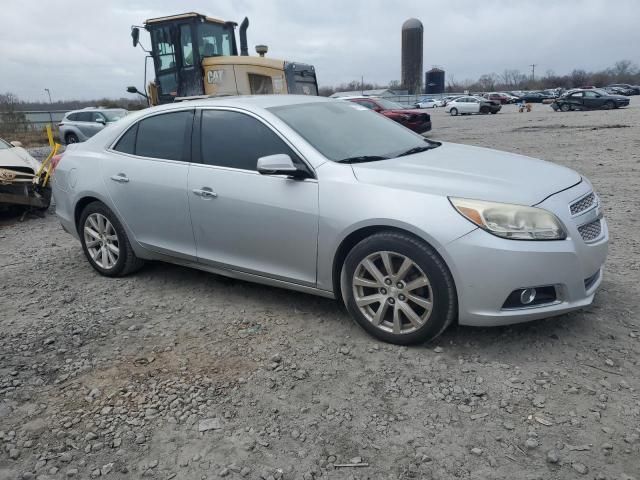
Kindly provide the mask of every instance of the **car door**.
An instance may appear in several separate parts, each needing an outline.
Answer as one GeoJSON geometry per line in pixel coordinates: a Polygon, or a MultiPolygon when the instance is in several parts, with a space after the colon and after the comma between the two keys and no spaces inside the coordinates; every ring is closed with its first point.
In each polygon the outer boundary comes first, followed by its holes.
{"type": "Polygon", "coordinates": [[[196,135],[200,164],[192,164],[189,176],[189,202],[197,251],[198,261],[205,264],[278,279],[305,285],[315,285],[318,225],[318,185],[310,169],[293,149],[270,126],[251,114],[233,110],[217,109],[202,109],[196,135]],[[257,172],[257,159],[263,156],[284,153],[290,155],[293,161],[310,172],[310,179],[296,180],[283,176],[262,175],[257,172]]]}
{"type": "Polygon", "coordinates": [[[108,193],[120,219],[126,224],[138,243],[153,251],[192,261],[196,260],[195,243],[190,219],[187,190],[191,147],[191,135],[194,112],[192,108],[145,117],[133,125],[118,140],[101,165],[101,170],[108,193]]]}
{"type": "Polygon", "coordinates": [[[79,112],[77,115],[77,120],[75,123],[77,127],[83,135],[87,138],[89,138],[94,135],[97,131],[95,127],[95,123],[93,119],[93,112],[86,111],[84,112],[79,112]]]}
{"type": "Polygon", "coordinates": [[[467,113],[479,113],[480,109],[480,102],[478,99],[469,97],[467,101],[467,113]]]}
{"type": "Polygon", "coordinates": [[[601,96],[597,92],[589,91],[584,91],[583,102],[585,108],[593,109],[602,107],[604,103],[601,96]]]}
{"type": "Polygon", "coordinates": [[[575,92],[566,97],[566,102],[568,103],[573,107],[577,109],[579,109],[583,108],[583,102],[584,92],[575,92]]]}

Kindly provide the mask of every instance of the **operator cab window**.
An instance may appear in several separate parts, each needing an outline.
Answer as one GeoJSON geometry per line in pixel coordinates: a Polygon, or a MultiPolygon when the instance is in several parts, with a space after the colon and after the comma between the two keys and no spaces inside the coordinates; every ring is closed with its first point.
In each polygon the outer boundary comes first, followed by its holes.
{"type": "Polygon", "coordinates": [[[183,65],[186,66],[191,66],[194,64],[193,53],[193,45],[191,33],[191,29],[190,25],[180,25],[180,44],[182,49],[183,65]]]}
{"type": "Polygon", "coordinates": [[[294,163],[301,165],[301,161],[283,140],[264,124],[258,120],[248,115],[236,112],[217,110],[204,110],[202,114],[201,135],[201,146],[202,160],[204,164],[254,171],[257,171],[257,160],[261,157],[276,154],[286,154],[290,156],[294,163]]]}

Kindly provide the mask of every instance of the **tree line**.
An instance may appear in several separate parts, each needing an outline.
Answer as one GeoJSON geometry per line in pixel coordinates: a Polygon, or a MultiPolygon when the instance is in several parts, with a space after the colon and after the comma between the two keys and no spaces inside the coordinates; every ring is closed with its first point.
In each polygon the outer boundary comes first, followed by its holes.
{"type": "MultiPolygon", "coordinates": [[[[516,69],[506,69],[500,74],[494,72],[481,75],[478,79],[457,80],[454,75],[449,72],[446,76],[446,92],[479,91],[485,92],[492,91],[539,90],[557,88],[576,88],[589,85],[604,86],[614,83],[622,83],[634,85],[640,85],[640,68],[630,60],[619,60],[611,67],[602,70],[590,72],[582,69],[575,69],[568,74],[558,75],[552,70],[547,70],[544,75],[533,77],[516,69]]],[[[350,82],[334,86],[324,86],[319,89],[319,94],[325,96],[341,91],[354,91],[378,89],[406,90],[399,81],[395,80],[387,84],[380,84],[355,80],[350,82]]]]}

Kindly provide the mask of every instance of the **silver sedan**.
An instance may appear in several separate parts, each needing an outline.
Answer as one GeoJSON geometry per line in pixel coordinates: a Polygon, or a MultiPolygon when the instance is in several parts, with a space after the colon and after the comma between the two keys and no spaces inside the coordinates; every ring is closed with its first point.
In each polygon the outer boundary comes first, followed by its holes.
{"type": "Polygon", "coordinates": [[[56,210],[64,229],[79,239],[90,265],[100,274],[115,277],[132,273],[149,260],[162,260],[228,276],[339,299],[362,328],[383,340],[399,344],[422,342],[439,335],[451,322],[482,326],[507,324],[548,317],[590,305],[601,282],[609,237],[598,198],[587,179],[564,167],[523,156],[462,145],[432,142],[357,104],[309,96],[273,95],[188,101],[145,110],[126,117],[83,143],[69,146],[53,175],[56,210]]]}

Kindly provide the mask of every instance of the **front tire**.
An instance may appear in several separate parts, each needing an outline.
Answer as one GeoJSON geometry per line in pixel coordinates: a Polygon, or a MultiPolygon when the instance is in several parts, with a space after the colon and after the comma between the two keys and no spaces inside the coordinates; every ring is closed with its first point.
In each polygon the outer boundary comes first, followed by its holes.
{"type": "Polygon", "coordinates": [[[571,106],[569,104],[563,103],[560,108],[561,111],[564,112],[569,112],[571,110],[571,106]]]}
{"type": "Polygon", "coordinates": [[[110,277],[124,276],[141,268],[144,262],[135,255],[122,225],[118,219],[108,207],[102,203],[95,201],[86,206],[80,217],[78,228],[83,250],[91,266],[102,275],[110,277]]]}
{"type": "Polygon", "coordinates": [[[79,142],[79,138],[78,137],[75,133],[71,132],[65,135],[65,142],[67,145],[77,143],[79,142]]]}
{"type": "Polygon", "coordinates": [[[349,313],[367,332],[383,341],[400,345],[406,345],[425,342],[438,336],[457,316],[457,295],[452,277],[447,267],[435,250],[425,243],[407,234],[395,232],[381,232],[364,239],[350,251],[343,266],[342,279],[342,294],[349,313]]]}
{"type": "Polygon", "coordinates": [[[610,110],[614,108],[615,108],[615,106],[614,102],[608,101],[607,101],[604,106],[605,109],[610,110]]]}
{"type": "Polygon", "coordinates": [[[457,116],[458,114],[458,110],[455,108],[453,108],[450,110],[450,114],[453,116],[457,116]]]}

